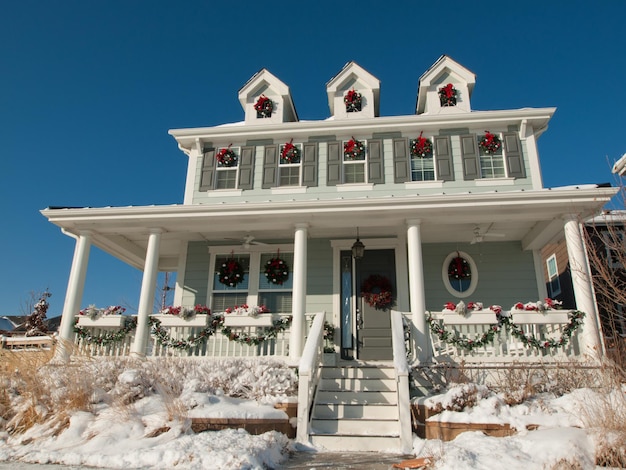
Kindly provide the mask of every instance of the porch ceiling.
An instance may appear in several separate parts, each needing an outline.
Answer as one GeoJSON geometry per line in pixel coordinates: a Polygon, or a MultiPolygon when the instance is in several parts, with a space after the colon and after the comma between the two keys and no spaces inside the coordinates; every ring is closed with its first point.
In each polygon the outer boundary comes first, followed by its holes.
{"type": "Polygon", "coordinates": [[[423,243],[452,242],[470,244],[477,226],[481,234],[488,233],[482,243],[519,240],[524,249],[539,249],[562,233],[565,215],[572,213],[585,218],[594,214],[617,192],[617,188],[599,188],[589,187],[503,193],[489,193],[375,198],[295,201],[271,201],[260,203],[240,203],[213,205],[187,205],[108,208],[49,208],[40,212],[50,221],[71,235],[90,230],[94,245],[142,270],[150,229],[158,228],[163,231],[160,248],[160,270],[176,270],[182,241],[203,240],[210,245],[239,244],[229,238],[240,239],[251,233],[259,241],[292,243],[295,223],[309,223],[309,238],[352,239],[358,226],[361,239],[405,236],[407,219],[420,219],[423,243]]]}

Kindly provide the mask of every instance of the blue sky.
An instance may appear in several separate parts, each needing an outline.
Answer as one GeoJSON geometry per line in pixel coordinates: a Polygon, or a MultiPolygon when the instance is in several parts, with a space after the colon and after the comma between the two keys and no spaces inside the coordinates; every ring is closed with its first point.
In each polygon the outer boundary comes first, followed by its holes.
{"type": "MultiPolygon", "coordinates": [[[[237,91],[254,73],[265,67],[290,87],[300,120],[325,119],[329,114],[324,85],[351,59],[381,80],[381,115],[414,114],[418,77],[443,54],[447,54],[478,76],[471,104],[475,110],[508,109],[528,107],[558,107],[547,132],[538,140],[545,186],[615,182],[609,166],[626,151],[625,33],[626,1],[445,1],[292,1],[236,2],[132,0],[83,1],[3,0],[0,20],[0,202],[4,223],[0,232],[2,275],[0,284],[1,314],[20,314],[32,291],[51,290],[49,317],[61,314],[75,242],[46,220],[38,211],[48,206],[116,206],[182,203],[186,160],[167,131],[173,128],[209,126],[243,120],[243,111],[237,100],[237,91]]],[[[136,309],[142,274],[93,247],[82,306],[121,304],[136,309]]]]}

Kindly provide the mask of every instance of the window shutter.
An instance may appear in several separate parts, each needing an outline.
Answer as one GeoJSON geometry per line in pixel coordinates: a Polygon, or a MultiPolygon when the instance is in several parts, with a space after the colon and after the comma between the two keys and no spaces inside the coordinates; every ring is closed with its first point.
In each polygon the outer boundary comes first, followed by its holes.
{"type": "Polygon", "coordinates": [[[400,183],[410,181],[410,164],[408,148],[408,140],[405,138],[399,138],[397,139],[393,139],[393,146],[394,152],[393,156],[394,166],[394,183],[400,183]]]}
{"type": "Polygon", "coordinates": [[[278,145],[269,145],[265,147],[265,155],[263,169],[263,177],[262,188],[267,189],[273,187],[277,185],[277,178],[278,156],[278,145]]]}
{"type": "Polygon", "coordinates": [[[318,146],[317,143],[303,143],[302,170],[302,185],[310,187],[314,187],[318,186],[318,154],[317,150],[318,146]]]}
{"type": "Polygon", "coordinates": [[[382,140],[378,139],[376,140],[368,140],[367,144],[368,158],[367,162],[368,166],[368,183],[380,184],[384,183],[383,151],[382,146],[382,140]]]}
{"type": "Polygon", "coordinates": [[[342,147],[341,142],[336,141],[328,143],[328,156],[327,179],[327,186],[334,186],[342,183],[342,147]]]}
{"type": "Polygon", "coordinates": [[[474,180],[480,178],[480,168],[478,150],[476,136],[473,134],[469,135],[464,135],[460,136],[461,142],[462,160],[464,176],[464,180],[474,180]]]}
{"type": "Polygon", "coordinates": [[[238,189],[249,190],[253,188],[254,153],[256,147],[250,146],[242,147],[239,162],[239,180],[238,189]]]}
{"type": "Polygon", "coordinates": [[[509,133],[504,133],[503,138],[507,165],[508,177],[523,178],[525,177],[525,169],[521,147],[521,143],[518,136],[517,132],[513,132],[509,133]]]}
{"type": "Polygon", "coordinates": [[[434,155],[437,167],[437,179],[443,181],[454,181],[453,159],[452,156],[450,136],[434,136],[434,155]]]}
{"type": "Polygon", "coordinates": [[[209,149],[204,149],[203,161],[202,166],[199,191],[205,191],[213,189],[213,181],[215,169],[215,151],[214,147],[209,149]]]}

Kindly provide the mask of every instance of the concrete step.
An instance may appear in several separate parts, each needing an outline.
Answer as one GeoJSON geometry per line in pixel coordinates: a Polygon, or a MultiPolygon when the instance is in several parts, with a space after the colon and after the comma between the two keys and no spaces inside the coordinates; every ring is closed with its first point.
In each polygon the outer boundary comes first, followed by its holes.
{"type": "Polygon", "coordinates": [[[397,394],[395,391],[391,392],[387,391],[359,391],[355,392],[351,391],[318,391],[315,402],[317,404],[390,404],[397,405],[397,394]]]}
{"type": "Polygon", "coordinates": [[[365,436],[327,435],[311,435],[311,442],[315,447],[324,448],[330,451],[377,452],[402,452],[400,437],[380,436],[369,435],[365,436]]]}
{"type": "Polygon", "coordinates": [[[398,419],[398,408],[396,405],[384,404],[373,405],[353,404],[316,404],[313,409],[312,418],[357,419],[357,418],[370,419],[398,419]]]}
{"type": "Polygon", "coordinates": [[[383,379],[357,378],[322,378],[318,389],[326,391],[336,391],[341,390],[348,391],[397,391],[397,385],[396,380],[387,378],[383,379]]]}
{"type": "Polygon", "coordinates": [[[378,378],[383,379],[395,379],[395,371],[393,367],[389,366],[383,366],[379,367],[373,366],[363,366],[361,367],[353,366],[347,367],[323,367],[321,373],[321,378],[355,378],[374,379],[378,378]]]}
{"type": "Polygon", "coordinates": [[[383,436],[398,436],[400,427],[398,420],[383,420],[353,419],[312,419],[311,422],[310,434],[320,435],[325,434],[333,435],[368,436],[372,435],[383,436]]]}

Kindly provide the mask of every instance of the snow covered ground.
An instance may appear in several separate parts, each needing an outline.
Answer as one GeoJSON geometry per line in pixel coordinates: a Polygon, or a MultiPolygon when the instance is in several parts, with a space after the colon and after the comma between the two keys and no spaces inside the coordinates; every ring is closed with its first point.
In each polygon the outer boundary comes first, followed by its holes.
{"type": "MultiPolygon", "coordinates": [[[[0,462],[24,462],[99,467],[111,469],[160,468],[262,469],[284,467],[296,445],[283,434],[272,432],[256,436],[241,430],[193,433],[190,428],[190,417],[227,417],[268,418],[287,417],[284,413],[274,408],[273,404],[294,395],[296,379],[293,371],[267,359],[201,361],[172,359],[165,362],[118,360],[114,361],[87,360],[72,367],[40,366],[30,379],[41,387],[36,393],[28,394],[20,383],[19,374],[1,380],[14,408],[20,410],[21,418],[0,419],[0,462]],[[90,384],[88,400],[81,409],[74,409],[67,402],[84,386],[83,381],[90,384]],[[22,433],[8,433],[8,429],[20,427],[33,412],[42,418],[22,433]]],[[[463,411],[455,411],[448,405],[465,392],[463,385],[430,399],[430,405],[451,408],[442,412],[440,419],[450,421],[508,423],[519,430],[518,435],[502,438],[488,437],[478,432],[463,433],[451,442],[414,438],[415,456],[434,456],[433,469],[510,469],[595,468],[595,454],[599,441],[599,430],[588,428],[587,411],[593,403],[606,403],[607,396],[588,389],[580,389],[561,397],[545,394],[516,406],[508,406],[501,397],[485,389],[480,391],[475,405],[463,411]],[[539,424],[538,430],[526,431],[526,424],[539,424]]],[[[622,407],[626,390],[614,390],[616,403],[622,407]]],[[[614,446],[626,445],[615,441],[614,446]]]]}

